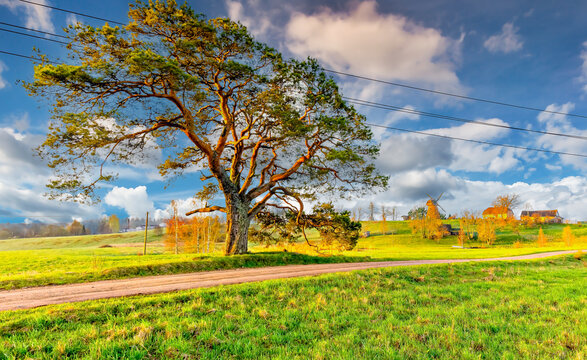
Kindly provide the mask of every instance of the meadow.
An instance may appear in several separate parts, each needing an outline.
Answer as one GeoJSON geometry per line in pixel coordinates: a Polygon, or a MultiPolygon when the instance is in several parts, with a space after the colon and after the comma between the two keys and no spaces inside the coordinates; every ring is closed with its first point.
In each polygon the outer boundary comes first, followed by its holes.
{"type": "MultiPolygon", "coordinates": [[[[0,240],[0,290],[52,284],[61,284],[141,276],[248,267],[294,264],[423,259],[445,259],[498,257],[559,250],[584,248],[587,244],[587,226],[571,225],[576,239],[574,246],[568,247],[561,240],[563,225],[544,225],[544,231],[549,240],[546,247],[539,247],[536,243],[538,228],[521,229],[519,236],[507,230],[498,233],[496,243],[490,247],[480,243],[470,243],[468,249],[453,248],[457,243],[456,236],[450,236],[437,241],[419,238],[411,233],[406,221],[387,222],[386,234],[381,234],[381,222],[363,222],[364,231],[370,231],[372,236],[360,239],[356,248],[352,251],[340,252],[333,250],[318,254],[303,243],[274,246],[251,244],[251,254],[233,257],[221,256],[222,243],[216,244],[216,250],[209,254],[174,254],[166,250],[162,242],[162,235],[150,232],[147,255],[143,256],[143,232],[102,235],[23,239],[0,240]]],[[[310,241],[318,241],[316,234],[310,234],[310,241]]]]}
{"type": "Polygon", "coordinates": [[[0,312],[0,359],[50,358],[71,359],[143,359],[147,358],[186,359],[487,359],[584,359],[587,352],[587,263],[570,255],[545,260],[450,264],[366,270],[307,278],[299,278],[186,291],[175,293],[50,306],[37,309],[0,312]]]}

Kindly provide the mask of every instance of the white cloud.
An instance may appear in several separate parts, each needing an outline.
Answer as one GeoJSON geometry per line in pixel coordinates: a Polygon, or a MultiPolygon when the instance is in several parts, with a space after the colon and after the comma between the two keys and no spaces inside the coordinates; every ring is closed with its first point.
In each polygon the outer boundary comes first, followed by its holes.
{"type": "Polygon", "coordinates": [[[246,26],[249,31],[256,36],[262,37],[274,28],[268,16],[262,11],[260,5],[259,7],[256,0],[249,0],[246,5],[249,8],[254,8],[255,12],[255,16],[249,16],[245,15],[245,8],[240,1],[227,0],[225,3],[230,19],[235,21],[239,21],[246,26]]]}
{"type": "Polygon", "coordinates": [[[412,121],[420,119],[420,115],[412,112],[416,109],[410,105],[406,105],[400,111],[396,111],[390,112],[388,116],[385,119],[385,125],[395,124],[403,120],[412,120],[412,121]]]}
{"type": "Polygon", "coordinates": [[[456,40],[443,36],[438,30],[421,26],[402,16],[391,14],[381,14],[377,12],[377,5],[375,1],[360,2],[350,13],[335,13],[327,9],[312,15],[294,13],[286,27],[286,45],[289,50],[300,57],[314,56],[329,67],[348,72],[390,80],[395,79],[422,82],[448,90],[462,91],[455,69],[459,63],[462,39],[456,40]]]}
{"type": "MultiPolygon", "coordinates": [[[[6,6],[15,14],[23,12],[26,17],[25,22],[25,26],[33,29],[46,31],[49,32],[54,32],[55,28],[51,20],[51,10],[48,8],[27,3],[16,0],[0,0],[0,6],[6,6]]],[[[37,3],[47,5],[47,0],[36,0],[37,3]]]]}
{"type": "Polygon", "coordinates": [[[2,77],[2,72],[3,72],[9,69],[7,67],[1,60],[0,63],[0,89],[2,89],[8,86],[8,84],[6,80],[2,77]]]}
{"type": "Polygon", "coordinates": [[[582,60],[581,73],[579,80],[583,85],[583,90],[586,94],[587,92],[587,41],[586,41],[581,45],[583,45],[583,49],[580,56],[582,60]]]}
{"type": "Polygon", "coordinates": [[[514,26],[512,21],[503,25],[501,33],[492,36],[487,39],[484,43],[484,47],[490,51],[494,53],[499,52],[508,53],[521,50],[523,46],[523,42],[520,36],[517,32],[519,29],[514,26]]]}
{"type": "Polygon", "coordinates": [[[391,174],[403,171],[414,170],[420,170],[442,166],[449,166],[453,160],[454,156],[451,147],[451,143],[449,140],[426,136],[401,134],[388,137],[382,141],[380,155],[377,161],[378,168],[383,172],[391,174]]]}
{"type": "Polygon", "coordinates": [[[545,163],[545,168],[551,171],[558,171],[562,170],[562,167],[558,165],[546,164],[545,163]]]}
{"type": "MultiPolygon", "coordinates": [[[[443,167],[452,170],[461,170],[471,172],[489,172],[497,174],[519,167],[520,163],[519,158],[525,154],[525,150],[513,149],[506,149],[494,146],[422,135],[408,134],[394,134],[385,133],[377,135],[381,140],[381,151],[377,162],[378,166],[382,171],[393,174],[399,171],[418,170],[443,167]]],[[[502,137],[509,133],[509,129],[498,127],[489,127],[476,124],[468,123],[460,126],[445,128],[429,129],[425,132],[446,136],[484,141],[488,141],[502,137]]],[[[501,119],[493,118],[475,120],[491,124],[507,126],[508,124],[501,119]]]]}
{"type": "MultiPolygon", "coordinates": [[[[389,191],[372,195],[372,196],[338,203],[341,207],[349,209],[359,207],[366,209],[371,201],[378,207],[383,204],[389,207],[396,206],[401,214],[405,215],[413,206],[423,206],[428,198],[427,194],[437,196],[445,192],[439,203],[445,209],[448,214],[460,214],[466,210],[475,212],[479,214],[486,208],[490,206],[492,202],[498,195],[514,193],[519,194],[522,203],[527,203],[535,210],[557,209],[565,219],[574,220],[587,220],[585,205],[587,201],[587,178],[576,176],[567,177],[550,183],[535,183],[517,182],[513,184],[507,184],[497,181],[474,181],[455,176],[445,171],[434,171],[430,169],[423,171],[414,171],[398,175],[391,178],[389,191]]],[[[522,208],[514,210],[518,218],[522,208]]]]}
{"type": "Polygon", "coordinates": [[[141,218],[145,216],[146,212],[154,212],[154,203],[149,199],[146,186],[138,186],[135,188],[128,188],[115,186],[104,198],[105,203],[112,206],[123,208],[130,217],[141,218]]]}
{"type": "MultiPolygon", "coordinates": [[[[192,197],[188,198],[175,200],[178,216],[185,217],[186,213],[202,206],[203,205],[192,197]]],[[[162,209],[157,209],[154,213],[154,219],[158,221],[171,218],[173,215],[173,209],[170,202],[162,209]]],[[[194,216],[203,216],[210,215],[210,212],[206,214],[195,214],[190,216],[190,218],[194,216]]],[[[218,214],[218,212],[214,213],[211,213],[213,216],[218,214]]]]}
{"type": "MultiPolygon", "coordinates": [[[[587,154],[587,140],[547,135],[542,135],[537,140],[537,146],[554,151],[578,154],[587,154]]],[[[538,116],[539,122],[544,125],[546,131],[569,134],[587,137],[587,130],[578,129],[570,122],[566,115],[541,112],[538,116]]],[[[585,174],[587,167],[587,161],[585,158],[567,155],[560,155],[561,164],[570,165],[581,171],[585,174]]],[[[567,113],[573,110],[575,105],[569,102],[561,105],[553,104],[547,106],[546,110],[558,112],[567,113]]]]}
{"type": "Polygon", "coordinates": [[[84,23],[74,14],[67,14],[66,19],[66,24],[74,26],[79,23],[82,24],[84,23]]]}

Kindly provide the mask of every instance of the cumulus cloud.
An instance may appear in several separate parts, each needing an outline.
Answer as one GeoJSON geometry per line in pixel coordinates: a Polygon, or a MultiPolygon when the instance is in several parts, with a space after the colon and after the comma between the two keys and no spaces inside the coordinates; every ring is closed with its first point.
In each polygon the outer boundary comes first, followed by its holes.
{"type": "Polygon", "coordinates": [[[138,186],[134,188],[128,188],[115,186],[104,198],[105,203],[111,206],[119,207],[125,210],[129,217],[138,218],[144,217],[147,211],[153,212],[154,208],[154,203],[149,199],[146,186],[138,186]]]}
{"type": "MultiPolygon", "coordinates": [[[[402,171],[444,167],[453,171],[460,170],[471,172],[490,172],[499,174],[520,166],[519,158],[526,152],[518,149],[505,149],[488,145],[421,135],[407,134],[382,134],[381,151],[377,163],[381,170],[391,174],[402,171]]],[[[470,123],[459,126],[445,128],[427,129],[426,132],[445,136],[486,141],[493,140],[504,136],[510,133],[508,129],[497,127],[489,127],[470,123]]],[[[500,119],[495,118],[491,119],[475,119],[482,122],[507,126],[507,123],[500,119]]]]}
{"type": "Polygon", "coordinates": [[[587,41],[586,41],[581,45],[583,45],[583,49],[580,55],[581,61],[582,59],[581,74],[579,80],[583,85],[583,90],[586,94],[587,92],[587,41]]]}
{"type": "MultiPolygon", "coordinates": [[[[177,209],[177,212],[180,217],[185,217],[186,213],[204,205],[192,197],[188,198],[175,200],[175,205],[177,209]]],[[[158,221],[171,218],[173,215],[173,208],[170,202],[162,209],[157,209],[154,213],[154,220],[158,221]]],[[[194,214],[190,216],[190,218],[196,216],[206,216],[210,214],[194,214]]],[[[219,214],[217,213],[212,213],[212,215],[219,214]]]]}
{"type": "Polygon", "coordinates": [[[459,188],[460,180],[452,175],[447,171],[443,169],[440,170],[428,169],[422,171],[408,171],[391,177],[390,182],[390,195],[396,198],[404,200],[413,201],[420,199],[426,199],[428,194],[435,196],[441,193],[459,188]]]}
{"type": "Polygon", "coordinates": [[[446,89],[462,90],[455,70],[460,60],[462,38],[456,40],[443,36],[440,31],[417,24],[405,17],[392,14],[382,14],[377,11],[376,1],[359,2],[354,9],[347,13],[336,13],[328,9],[309,15],[301,13],[294,13],[286,27],[286,46],[293,53],[301,57],[314,56],[329,67],[339,70],[391,80],[394,79],[423,82],[446,89]]]}
{"type": "Polygon", "coordinates": [[[0,62],[0,90],[8,86],[8,85],[7,81],[3,78],[2,73],[3,72],[7,70],[9,70],[8,69],[5,64],[1,61],[0,62]]]}
{"type": "Polygon", "coordinates": [[[523,45],[523,41],[518,33],[519,29],[514,26],[513,22],[510,22],[503,25],[501,33],[492,36],[487,39],[484,43],[484,47],[488,50],[493,53],[499,52],[508,53],[518,51],[522,49],[523,45]]]}
{"type": "MultiPolygon", "coordinates": [[[[499,181],[475,181],[452,175],[445,171],[428,170],[414,171],[391,177],[389,190],[365,198],[338,202],[339,207],[349,209],[361,207],[365,210],[370,202],[374,202],[377,206],[384,205],[389,208],[396,207],[401,215],[405,215],[412,208],[418,206],[424,206],[429,194],[434,197],[444,193],[439,203],[445,209],[448,214],[461,214],[465,210],[480,214],[485,209],[490,206],[492,202],[498,195],[514,193],[519,194],[522,203],[528,204],[531,209],[538,210],[557,209],[563,218],[574,221],[581,220],[586,220],[585,207],[587,200],[587,178],[578,176],[567,177],[548,183],[537,183],[517,182],[509,185],[499,181]]],[[[522,209],[513,210],[518,218],[522,209]]]]}
{"type": "Polygon", "coordinates": [[[380,155],[377,161],[378,168],[382,171],[390,174],[410,170],[419,170],[450,165],[454,158],[450,140],[438,138],[404,134],[389,137],[382,141],[380,155]]]}
{"type": "Polygon", "coordinates": [[[255,8],[255,16],[249,16],[245,14],[245,7],[242,2],[238,1],[228,0],[225,3],[230,18],[235,21],[238,21],[245,25],[250,32],[256,36],[262,37],[274,28],[270,20],[269,16],[262,11],[260,6],[258,6],[257,1],[253,1],[249,0],[246,4],[247,8],[255,8]]]}
{"type": "Polygon", "coordinates": [[[74,14],[68,14],[66,17],[66,24],[74,26],[79,23],[82,24],[84,23],[74,14]]]}
{"type": "Polygon", "coordinates": [[[414,113],[415,109],[412,105],[405,105],[401,110],[403,111],[398,111],[390,112],[388,116],[385,119],[385,125],[392,125],[404,120],[412,120],[412,121],[420,119],[420,114],[414,113]]]}
{"type": "MultiPolygon", "coordinates": [[[[567,138],[557,136],[543,135],[537,139],[537,145],[547,149],[562,152],[581,154],[587,154],[587,142],[581,139],[567,138]]],[[[571,123],[566,115],[541,112],[538,116],[539,121],[547,131],[554,132],[563,133],[581,136],[587,136],[587,130],[578,129],[571,123]]],[[[587,162],[584,158],[567,155],[559,155],[562,164],[571,165],[584,173],[587,168],[587,162]]],[[[575,108],[575,104],[569,102],[561,105],[553,104],[546,107],[546,110],[565,113],[571,112],[575,108]]]]}
{"type": "MultiPolygon", "coordinates": [[[[68,221],[75,217],[84,218],[98,217],[101,213],[101,207],[92,207],[75,203],[67,203],[50,200],[43,196],[45,192],[44,187],[50,175],[49,169],[38,157],[34,156],[32,148],[40,144],[43,137],[17,130],[15,126],[7,128],[0,128],[0,193],[1,205],[6,216],[26,216],[46,222],[59,222],[68,221]]],[[[14,119],[15,123],[26,123],[27,115],[25,114],[20,119],[14,119]]]]}
{"type": "MultiPolygon", "coordinates": [[[[34,29],[50,32],[54,32],[55,28],[51,20],[51,10],[48,8],[27,3],[16,0],[0,0],[0,6],[6,6],[15,14],[20,14],[24,13],[25,17],[25,26],[34,29]]],[[[38,4],[48,5],[46,0],[36,0],[38,4]]]]}

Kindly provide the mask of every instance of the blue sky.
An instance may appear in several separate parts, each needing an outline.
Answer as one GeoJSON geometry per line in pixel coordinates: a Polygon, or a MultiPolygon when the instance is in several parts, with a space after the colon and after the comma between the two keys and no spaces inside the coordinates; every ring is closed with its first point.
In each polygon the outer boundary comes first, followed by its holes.
{"type": "MultiPolygon", "coordinates": [[[[291,57],[315,57],[327,68],[349,73],[436,90],[562,112],[587,115],[587,27],[583,16],[587,11],[587,2],[515,1],[473,2],[451,1],[310,1],[229,0],[225,1],[187,1],[193,8],[209,17],[228,16],[245,24],[256,37],[291,57]]],[[[558,209],[564,218],[587,221],[587,159],[496,147],[373,128],[382,150],[377,163],[381,171],[391,176],[390,187],[386,192],[339,203],[346,208],[365,207],[371,201],[405,213],[414,206],[425,202],[428,193],[435,196],[445,192],[441,205],[451,214],[465,210],[482,211],[498,194],[519,193],[524,204],[518,209],[558,209]]],[[[44,185],[51,173],[30,149],[42,142],[50,116],[48,104],[28,96],[17,80],[31,80],[32,64],[27,60],[0,53],[0,222],[39,219],[46,221],[68,221],[72,218],[92,218],[107,214],[141,216],[147,210],[163,218],[171,200],[179,200],[185,209],[200,185],[197,173],[168,182],[158,176],[153,166],[162,155],[155,151],[151,161],[139,166],[119,166],[120,181],[101,189],[103,203],[91,206],[50,201],[43,197],[44,185]]],[[[520,128],[587,136],[587,119],[512,108],[433,94],[341,76],[335,76],[346,96],[400,107],[520,128]]],[[[477,140],[587,155],[587,141],[450,121],[358,106],[371,123],[477,140]]],[[[16,0],[0,0],[0,22],[61,34],[65,25],[77,21],[96,26],[103,22],[35,6],[16,0]]],[[[125,23],[128,3],[121,1],[34,0],[50,5],[125,23]]],[[[54,60],[65,59],[65,49],[58,44],[1,31],[0,50],[30,55],[34,46],[54,60]]],[[[21,30],[0,25],[4,29],[21,30]]]]}

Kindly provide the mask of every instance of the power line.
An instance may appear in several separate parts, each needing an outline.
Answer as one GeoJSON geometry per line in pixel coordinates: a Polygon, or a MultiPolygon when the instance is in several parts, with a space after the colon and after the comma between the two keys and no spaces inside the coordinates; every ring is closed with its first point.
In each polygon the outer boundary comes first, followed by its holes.
{"type": "MultiPolygon", "coordinates": [[[[395,86],[442,95],[470,100],[521,109],[575,117],[587,119],[587,115],[560,112],[556,111],[548,110],[527,106],[488,99],[479,98],[441,91],[394,82],[353,74],[335,70],[324,68],[321,69],[324,71],[355,78],[382,83],[395,86]]],[[[124,23],[109,19],[97,17],[92,15],[86,14],[52,6],[42,4],[27,0],[19,0],[19,1],[30,4],[49,8],[60,11],[95,19],[121,25],[125,25],[124,23]]]]}
{"type": "Polygon", "coordinates": [[[36,35],[26,33],[12,30],[0,28],[0,31],[2,31],[17,34],[34,38],[36,38],[61,44],[67,45],[69,43],[62,41],[58,40],[44,37],[36,35]]]}
{"type": "Polygon", "coordinates": [[[455,140],[465,141],[494,146],[505,147],[533,151],[555,154],[561,155],[565,155],[578,157],[587,158],[587,155],[582,154],[562,152],[550,150],[534,148],[520,146],[507,144],[503,144],[484,141],[478,140],[455,137],[450,136],[446,135],[442,135],[415,130],[411,130],[400,128],[383,125],[376,124],[366,123],[366,125],[383,128],[405,132],[413,133],[430,136],[455,140]]]}
{"type": "Polygon", "coordinates": [[[548,110],[527,106],[509,103],[493,100],[473,97],[457,94],[429,89],[405,84],[357,75],[330,69],[322,68],[324,71],[346,76],[390,85],[421,91],[447,96],[487,103],[504,106],[521,109],[569,116],[587,119],[587,115],[560,112],[556,111],[548,110]]]}
{"type": "Polygon", "coordinates": [[[20,54],[16,53],[8,52],[9,51],[0,50],[0,53],[17,57],[33,60],[38,61],[44,61],[48,63],[57,64],[59,63],[52,61],[48,60],[44,60],[40,58],[37,58],[20,54]]]}
{"type": "Polygon", "coordinates": [[[365,106],[387,110],[430,117],[443,119],[460,122],[508,129],[525,132],[529,132],[548,135],[572,138],[583,140],[587,140],[587,136],[573,135],[561,133],[530,129],[498,124],[460,118],[442,114],[432,113],[411,109],[399,107],[391,105],[378,103],[365,100],[352,98],[343,96],[343,98],[352,103],[365,106]]]}
{"type": "Polygon", "coordinates": [[[73,14],[85,17],[94,19],[108,22],[120,25],[125,25],[124,23],[95,16],[74,11],[56,7],[27,0],[19,0],[19,1],[33,5],[48,8],[59,11],[73,14]]]}
{"type": "Polygon", "coordinates": [[[21,29],[32,31],[44,34],[58,37],[66,39],[70,39],[67,36],[56,34],[31,28],[26,27],[12,24],[0,21],[0,25],[3,25],[21,29]]]}
{"type": "MultiPolygon", "coordinates": [[[[513,148],[525,150],[541,152],[562,155],[581,157],[587,158],[587,155],[572,153],[554,151],[550,150],[533,148],[514,145],[506,144],[495,143],[478,140],[461,138],[435,134],[415,130],[411,130],[400,128],[376,124],[367,123],[367,125],[399,131],[415,133],[424,135],[437,137],[450,139],[455,140],[465,141],[488,145],[503,147],[513,148]]],[[[38,61],[42,61],[42,59],[32,57],[0,50],[0,53],[6,54],[19,57],[38,61]]],[[[54,63],[56,62],[46,60],[47,62],[54,63]]],[[[366,101],[356,99],[356,101],[366,101]]],[[[483,123],[486,124],[491,124],[489,123],[483,123]]],[[[565,134],[559,134],[562,135],[567,135],[565,134]]]]}

